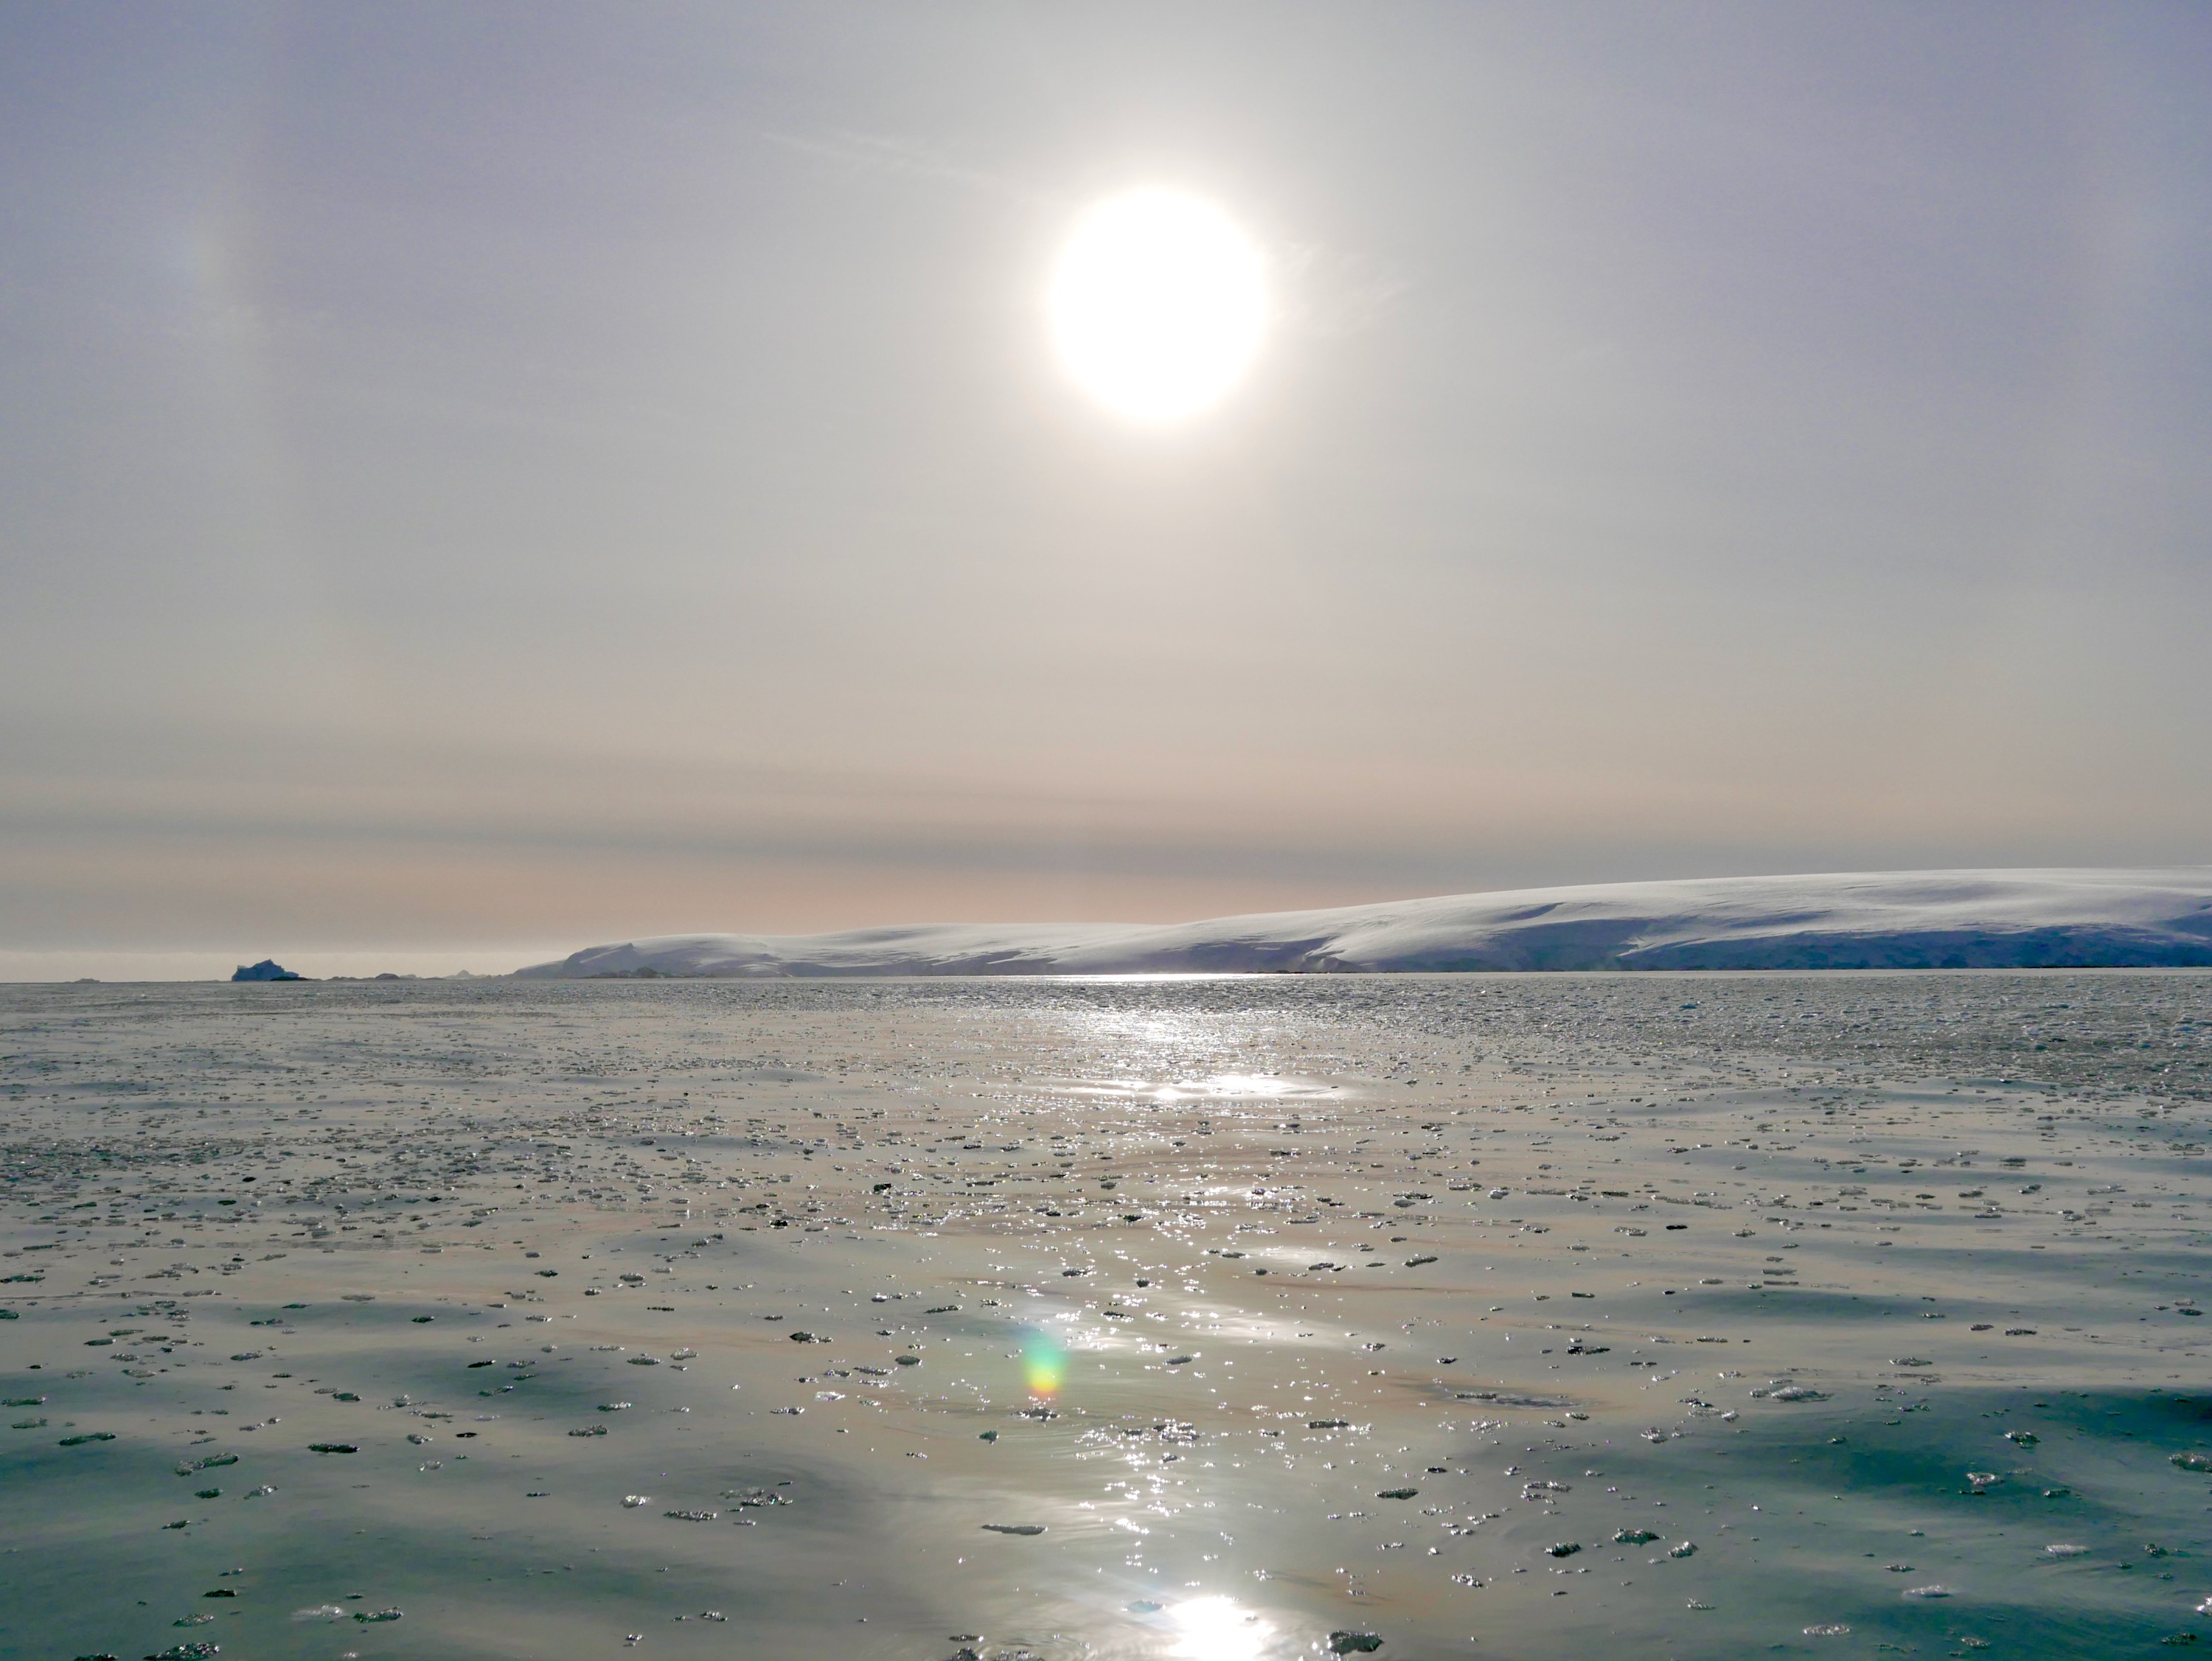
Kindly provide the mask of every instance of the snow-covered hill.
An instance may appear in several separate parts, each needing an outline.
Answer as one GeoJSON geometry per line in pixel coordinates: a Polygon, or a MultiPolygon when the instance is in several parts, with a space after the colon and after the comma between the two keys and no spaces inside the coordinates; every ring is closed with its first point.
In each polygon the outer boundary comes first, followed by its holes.
{"type": "Polygon", "coordinates": [[[1358,973],[1526,970],[2212,966],[2212,866],[2159,870],[1996,870],[1730,878],[1595,885],[1448,896],[1319,911],[1233,917],[1181,924],[948,924],[888,927],[805,937],[681,935],[595,947],[518,972],[525,977],[800,977],[1230,972],[1358,973]]]}

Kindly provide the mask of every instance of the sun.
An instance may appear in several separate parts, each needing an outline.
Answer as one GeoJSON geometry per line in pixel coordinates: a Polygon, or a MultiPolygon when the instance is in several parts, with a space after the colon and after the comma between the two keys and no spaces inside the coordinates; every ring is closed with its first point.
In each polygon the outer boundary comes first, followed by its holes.
{"type": "Polygon", "coordinates": [[[1115,197],[1091,209],[1076,223],[1058,259],[1048,297],[1050,332],[1061,362],[1079,386],[1109,409],[1139,422],[1167,423],[1192,416],[1218,403],[1242,378],[1257,352],[1268,319],[1265,263],[1258,248],[1224,214],[1200,199],[1165,189],[1143,189],[1115,197]]]}

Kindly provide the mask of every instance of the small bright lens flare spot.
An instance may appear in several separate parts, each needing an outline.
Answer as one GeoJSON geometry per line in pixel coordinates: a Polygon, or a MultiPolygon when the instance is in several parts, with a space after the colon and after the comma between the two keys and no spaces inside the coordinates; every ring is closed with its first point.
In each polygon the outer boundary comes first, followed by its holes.
{"type": "Polygon", "coordinates": [[[1167,1612],[1179,1640],[1170,1653],[1189,1661],[1258,1661],[1273,1634],[1271,1627],[1227,1596],[1208,1596],[1188,1600],[1174,1606],[1167,1612]]]}
{"type": "Polygon", "coordinates": [[[1064,1378],[1066,1357],[1061,1347],[1045,1333],[1033,1332],[1025,1339],[1024,1348],[1024,1366],[1026,1387],[1033,1396],[1049,1399],[1058,1393],[1064,1378]]]}
{"type": "Polygon", "coordinates": [[[1208,204],[1177,192],[1148,188],[1111,198],[1081,218],[1061,253],[1050,288],[1048,311],[1052,338],[1065,367],[1079,385],[1109,409],[1137,421],[1165,423],[1193,415],[1219,401],[1244,373],[1258,349],[1268,313],[1264,263],[1258,249],[1227,217],[1208,204]]]}

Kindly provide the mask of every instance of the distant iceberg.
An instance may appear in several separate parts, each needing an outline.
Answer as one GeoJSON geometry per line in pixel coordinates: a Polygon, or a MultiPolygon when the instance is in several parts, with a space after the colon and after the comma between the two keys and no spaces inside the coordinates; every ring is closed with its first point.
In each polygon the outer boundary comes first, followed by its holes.
{"type": "Polygon", "coordinates": [[[1327,910],[1235,917],[1180,924],[941,924],[885,927],[801,937],[699,933],[597,946],[517,973],[535,979],[817,977],[1176,973],[1370,973],[1374,972],[2212,967],[2212,866],[2155,870],[1997,870],[1814,875],[1618,883],[1456,895],[1327,910]]]}
{"type": "Polygon", "coordinates": [[[306,978],[296,973],[284,969],[272,959],[265,959],[258,963],[237,967],[230,979],[234,982],[299,981],[306,978]]]}

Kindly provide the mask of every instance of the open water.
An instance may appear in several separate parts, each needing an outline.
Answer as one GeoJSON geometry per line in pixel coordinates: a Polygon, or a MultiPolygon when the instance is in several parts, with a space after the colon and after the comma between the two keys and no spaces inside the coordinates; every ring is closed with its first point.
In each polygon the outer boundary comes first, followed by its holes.
{"type": "Polygon", "coordinates": [[[2212,975],[2046,973],[752,983],[451,983],[28,987],[0,989],[0,1655],[10,1658],[821,1657],[889,1661],[1310,1657],[2128,1656],[2212,1639],[2212,1384],[2203,1296],[2212,975]]]}

